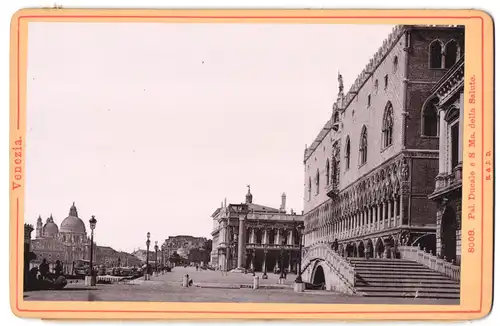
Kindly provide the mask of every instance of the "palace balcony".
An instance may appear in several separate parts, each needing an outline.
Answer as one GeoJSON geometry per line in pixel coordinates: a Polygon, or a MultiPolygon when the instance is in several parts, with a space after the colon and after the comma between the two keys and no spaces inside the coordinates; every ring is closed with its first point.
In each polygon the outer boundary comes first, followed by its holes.
{"type": "Polygon", "coordinates": [[[337,198],[339,194],[338,186],[339,185],[333,182],[330,182],[326,188],[326,192],[327,196],[333,199],[337,198]]]}
{"type": "Polygon", "coordinates": [[[436,180],[436,184],[434,192],[428,198],[433,199],[458,188],[462,187],[462,168],[460,164],[453,169],[451,173],[442,174],[438,175],[435,179],[436,180]]]}

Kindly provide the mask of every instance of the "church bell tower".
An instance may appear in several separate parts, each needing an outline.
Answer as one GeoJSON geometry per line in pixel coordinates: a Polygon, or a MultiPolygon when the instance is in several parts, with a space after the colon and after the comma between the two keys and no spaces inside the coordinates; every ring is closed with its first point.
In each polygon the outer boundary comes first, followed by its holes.
{"type": "Polygon", "coordinates": [[[41,238],[42,236],[42,234],[43,224],[42,219],[40,215],[39,216],[37,220],[36,229],[36,238],[41,238]]]}

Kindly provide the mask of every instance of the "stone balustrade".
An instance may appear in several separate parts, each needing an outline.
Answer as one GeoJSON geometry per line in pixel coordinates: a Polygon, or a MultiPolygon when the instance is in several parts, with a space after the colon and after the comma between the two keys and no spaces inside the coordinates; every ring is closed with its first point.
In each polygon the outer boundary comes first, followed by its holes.
{"type": "Polygon", "coordinates": [[[414,261],[427,267],[435,271],[447,276],[456,281],[460,281],[460,266],[455,265],[430,253],[424,251],[415,246],[399,246],[398,249],[400,253],[402,259],[414,261]]]}

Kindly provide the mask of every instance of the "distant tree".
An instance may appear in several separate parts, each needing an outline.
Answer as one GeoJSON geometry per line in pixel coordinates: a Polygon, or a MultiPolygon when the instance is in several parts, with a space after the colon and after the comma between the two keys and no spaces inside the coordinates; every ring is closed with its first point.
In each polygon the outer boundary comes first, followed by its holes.
{"type": "Polygon", "coordinates": [[[190,250],[188,257],[189,262],[200,263],[198,262],[204,261],[204,251],[201,250],[197,248],[195,248],[190,250]]]}
{"type": "Polygon", "coordinates": [[[169,259],[169,261],[176,264],[180,264],[181,260],[182,262],[182,257],[180,257],[180,256],[175,250],[171,255],[169,259]]]}
{"type": "Polygon", "coordinates": [[[208,264],[210,260],[210,257],[212,249],[212,240],[207,240],[203,245],[203,256],[202,261],[206,264],[208,264]]]}

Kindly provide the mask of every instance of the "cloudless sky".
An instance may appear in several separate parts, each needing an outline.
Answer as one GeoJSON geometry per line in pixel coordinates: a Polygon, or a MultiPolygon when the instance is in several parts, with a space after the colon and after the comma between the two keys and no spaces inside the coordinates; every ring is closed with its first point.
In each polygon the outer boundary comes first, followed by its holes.
{"type": "Polygon", "coordinates": [[[329,117],[338,91],[337,72],[342,72],[346,91],[393,28],[387,25],[325,25],[108,23],[29,23],[26,167],[26,222],[35,224],[39,214],[44,221],[52,213],[58,226],[67,215],[74,200],[80,216],[87,225],[92,214],[98,221],[95,233],[96,243],[127,251],[145,247],[146,233],[151,231],[152,239],[161,242],[169,236],[183,234],[210,238],[212,227],[211,215],[224,199],[229,203],[243,203],[249,183],[255,203],[278,208],[283,191],[287,194],[287,208],[300,213],[303,208],[303,156],[305,145],[312,142],[329,117]]]}

